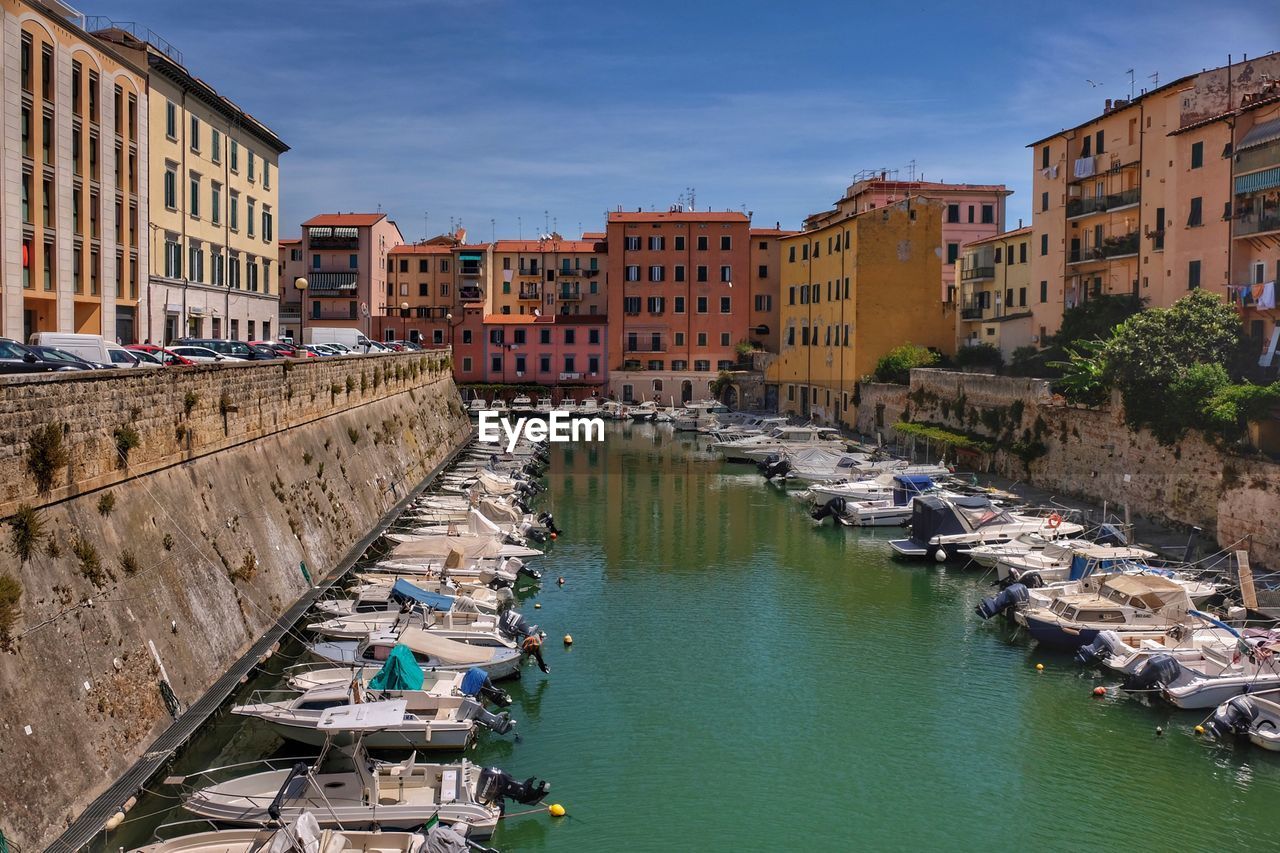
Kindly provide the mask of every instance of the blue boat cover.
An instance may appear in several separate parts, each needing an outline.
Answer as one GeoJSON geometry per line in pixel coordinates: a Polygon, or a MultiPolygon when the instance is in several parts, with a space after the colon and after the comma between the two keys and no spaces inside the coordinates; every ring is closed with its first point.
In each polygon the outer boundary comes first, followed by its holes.
{"type": "Polygon", "coordinates": [[[424,590],[403,579],[398,579],[395,583],[392,590],[392,598],[398,601],[412,601],[435,610],[446,611],[451,610],[454,602],[453,597],[424,590]]]}
{"type": "Polygon", "coordinates": [[[894,480],[899,486],[905,490],[913,492],[920,493],[930,490],[934,487],[934,483],[929,475],[895,475],[894,480]]]}
{"type": "Polygon", "coordinates": [[[424,682],[424,673],[416,661],[413,652],[401,643],[392,648],[384,665],[369,682],[369,688],[375,690],[420,690],[424,682]]]}
{"type": "Polygon", "coordinates": [[[461,691],[464,695],[473,696],[477,695],[482,687],[488,682],[489,678],[488,674],[482,669],[473,667],[464,674],[461,684],[461,691]]]}

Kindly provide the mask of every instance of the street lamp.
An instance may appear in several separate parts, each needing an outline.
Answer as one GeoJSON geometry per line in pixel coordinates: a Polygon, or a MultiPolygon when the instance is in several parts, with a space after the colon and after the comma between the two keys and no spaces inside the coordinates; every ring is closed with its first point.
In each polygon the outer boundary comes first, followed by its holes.
{"type": "Polygon", "coordinates": [[[305,321],[305,293],[309,284],[306,278],[300,276],[294,279],[294,287],[297,289],[299,297],[299,339],[296,343],[296,347],[300,347],[304,344],[303,337],[303,329],[305,321]]]}
{"type": "Polygon", "coordinates": [[[452,350],[453,340],[453,314],[449,311],[445,316],[448,329],[448,345],[452,350]]]}
{"type": "Polygon", "coordinates": [[[401,340],[402,346],[407,339],[407,334],[406,330],[407,326],[407,319],[410,306],[408,302],[402,302],[400,305],[400,309],[402,321],[402,335],[401,340]]]}

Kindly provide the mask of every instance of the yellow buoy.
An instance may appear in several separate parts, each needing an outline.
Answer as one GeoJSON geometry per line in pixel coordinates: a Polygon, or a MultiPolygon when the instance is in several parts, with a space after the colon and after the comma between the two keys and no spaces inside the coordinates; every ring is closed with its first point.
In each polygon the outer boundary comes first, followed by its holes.
{"type": "Polygon", "coordinates": [[[121,825],[125,819],[125,814],[121,811],[116,811],[107,821],[104,828],[108,831],[113,831],[121,825]]]}
{"type": "Polygon", "coordinates": [[[1043,671],[1045,666],[1041,663],[1037,663],[1035,667],[1037,671],[1043,671]]]}
{"type": "Polygon", "coordinates": [[[1202,735],[1205,733],[1205,729],[1203,725],[1196,725],[1194,730],[1197,735],[1202,735]]]}
{"type": "Polygon", "coordinates": [[[572,645],[574,641],[570,634],[566,634],[563,641],[565,645],[572,645]]]}
{"type": "Polygon", "coordinates": [[[552,816],[561,817],[567,813],[565,809],[560,803],[556,803],[549,806],[549,811],[552,816]]]}
{"type": "Polygon", "coordinates": [[[535,603],[534,606],[535,609],[539,609],[541,608],[541,604],[539,603],[535,603]]]}

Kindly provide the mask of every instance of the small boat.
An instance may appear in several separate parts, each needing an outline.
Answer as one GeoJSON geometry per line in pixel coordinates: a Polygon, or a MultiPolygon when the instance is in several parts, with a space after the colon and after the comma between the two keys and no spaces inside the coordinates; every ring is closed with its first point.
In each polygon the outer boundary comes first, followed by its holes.
{"type": "Polygon", "coordinates": [[[838,430],[833,428],[806,426],[778,426],[766,433],[731,441],[715,442],[710,445],[710,449],[722,456],[726,462],[741,462],[752,463],[766,460],[769,456],[788,451],[797,451],[815,447],[834,449],[842,447],[842,439],[838,430]]]}
{"type": "MultiPolygon", "coordinates": [[[[319,756],[310,763],[301,761],[286,769],[277,769],[269,762],[262,763],[273,769],[215,782],[192,792],[183,803],[184,809],[200,817],[232,825],[262,825],[273,819],[291,821],[307,810],[314,813],[320,826],[338,826],[345,830],[380,829],[415,829],[434,819],[447,823],[462,822],[469,826],[471,838],[484,838],[491,835],[503,810],[503,801],[507,796],[529,805],[542,801],[549,789],[548,783],[518,782],[501,770],[481,768],[465,760],[451,764],[421,763],[414,752],[402,762],[390,763],[370,759],[363,740],[370,733],[401,725],[407,704],[403,699],[333,707],[324,711],[316,727],[325,733],[355,734],[353,746],[338,748],[328,736],[319,756]],[[331,758],[344,758],[347,769],[320,771],[331,764],[331,758]]],[[[185,781],[211,779],[231,768],[218,768],[189,776],[185,781]]]]}
{"type": "Polygon", "coordinates": [[[482,398],[477,397],[471,400],[468,407],[469,414],[473,417],[478,417],[481,412],[489,410],[489,404],[482,398]]]}
{"type": "Polygon", "coordinates": [[[655,402],[650,401],[636,404],[628,407],[627,413],[630,419],[637,422],[651,421],[656,418],[658,411],[658,407],[655,402]]]}
{"type": "Polygon", "coordinates": [[[1137,692],[1153,692],[1174,706],[1184,709],[1213,709],[1237,695],[1280,689],[1280,661],[1276,658],[1280,648],[1280,633],[1262,629],[1249,629],[1237,635],[1236,641],[1228,645],[1204,645],[1198,649],[1198,654],[1178,656],[1163,654],[1152,656],[1129,677],[1122,686],[1125,690],[1137,692]]]}
{"type": "Polygon", "coordinates": [[[916,496],[937,492],[939,488],[929,476],[895,475],[893,479],[894,486],[890,497],[858,501],[848,501],[839,497],[831,498],[827,503],[812,511],[811,517],[820,523],[827,517],[833,517],[838,523],[850,526],[886,526],[901,525],[910,519],[913,509],[912,504],[916,496]]]}
{"type": "Polygon", "coordinates": [[[1225,738],[1229,736],[1244,737],[1257,746],[1270,751],[1280,751],[1280,692],[1271,691],[1233,697],[1220,704],[1207,722],[1207,726],[1218,738],[1225,738]]]}
{"type": "Polygon", "coordinates": [[[550,415],[555,408],[551,396],[544,395],[539,397],[534,408],[535,414],[545,417],[550,415]]]}
{"type": "Polygon", "coordinates": [[[413,654],[420,668],[464,671],[474,668],[482,669],[494,680],[518,676],[523,656],[520,650],[503,646],[484,646],[459,642],[438,636],[421,628],[410,626],[397,633],[385,632],[373,634],[362,640],[346,640],[315,642],[306,646],[309,653],[319,660],[341,665],[380,665],[385,662],[396,644],[404,644],[413,654]]]}
{"type": "MultiPolygon", "coordinates": [[[[438,823],[429,830],[418,832],[362,832],[322,829],[313,812],[303,812],[287,827],[273,822],[269,826],[217,830],[181,835],[175,838],[155,841],[135,849],[129,853],[421,853],[432,848],[434,832],[437,844],[446,832],[465,842],[451,827],[438,823]]],[[[156,836],[164,834],[171,826],[165,825],[156,830],[156,836]]]]}
{"type": "Polygon", "coordinates": [[[1101,630],[1092,643],[1077,649],[1076,661],[1088,666],[1097,665],[1123,676],[1133,675],[1154,655],[1168,654],[1180,659],[1185,657],[1189,660],[1200,658],[1200,649],[1205,646],[1233,646],[1236,640],[1235,632],[1215,627],[1207,627],[1188,630],[1177,624],[1162,634],[1154,635],[1144,633],[1134,634],[1119,630],[1101,630]]]}
{"type": "Polygon", "coordinates": [[[1033,638],[1048,647],[1072,649],[1092,643],[1101,630],[1121,630],[1134,635],[1160,636],[1176,625],[1189,629],[1205,627],[1210,623],[1196,614],[1186,588],[1173,580],[1157,575],[1107,575],[1095,591],[1061,595],[1048,606],[1025,606],[1014,611],[1014,620],[1027,628],[1033,638]]]}
{"type": "Polygon", "coordinates": [[[1055,512],[1045,515],[1018,513],[997,506],[986,496],[945,497],[937,495],[927,495],[914,498],[911,520],[911,535],[909,539],[889,541],[891,549],[900,556],[915,558],[933,558],[939,562],[966,557],[974,546],[1006,542],[1029,533],[1038,533],[1045,537],[1071,536],[1082,532],[1083,526],[1065,520],[1055,512]]]}
{"type": "Polygon", "coordinates": [[[510,410],[513,415],[520,416],[527,416],[535,412],[532,399],[525,394],[522,393],[515,396],[511,402],[510,410]]]}
{"type": "Polygon", "coordinates": [[[576,408],[571,412],[572,416],[585,418],[596,417],[601,414],[601,408],[597,399],[593,397],[587,397],[580,402],[576,408]]]}

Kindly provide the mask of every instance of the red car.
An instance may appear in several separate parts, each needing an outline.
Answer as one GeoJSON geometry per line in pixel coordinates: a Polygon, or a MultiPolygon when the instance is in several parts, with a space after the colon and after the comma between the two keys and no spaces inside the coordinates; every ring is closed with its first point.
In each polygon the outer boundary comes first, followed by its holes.
{"type": "Polygon", "coordinates": [[[314,354],[305,353],[305,351],[299,352],[298,348],[291,344],[281,341],[259,340],[261,341],[250,341],[249,346],[264,346],[272,350],[282,357],[287,358],[298,358],[307,357],[314,354]]]}
{"type": "Polygon", "coordinates": [[[161,360],[165,366],[179,366],[194,365],[194,362],[163,347],[150,344],[133,344],[125,347],[125,349],[146,352],[161,360]]]}

